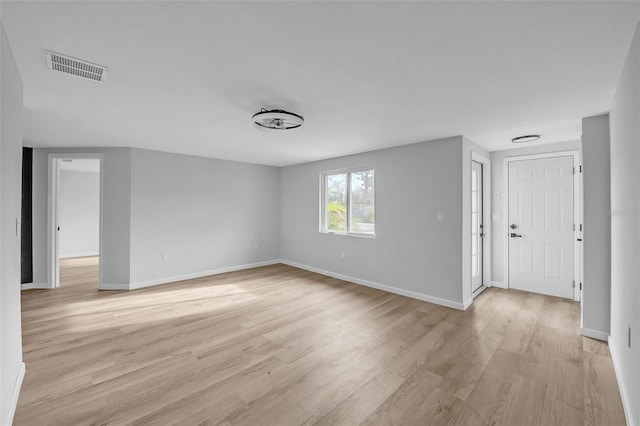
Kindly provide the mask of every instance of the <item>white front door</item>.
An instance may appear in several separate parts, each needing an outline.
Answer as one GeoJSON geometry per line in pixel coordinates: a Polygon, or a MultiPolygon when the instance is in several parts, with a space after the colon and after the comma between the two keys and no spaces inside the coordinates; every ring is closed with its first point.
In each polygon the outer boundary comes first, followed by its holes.
{"type": "Polygon", "coordinates": [[[471,192],[472,190],[471,207],[472,221],[471,232],[472,252],[471,256],[472,262],[471,268],[472,274],[472,291],[474,292],[483,286],[483,239],[484,235],[483,228],[483,171],[482,164],[472,160],[472,169],[471,173],[472,179],[471,192]]]}
{"type": "Polygon", "coordinates": [[[509,287],[522,290],[573,299],[574,231],[574,198],[573,157],[565,156],[530,160],[514,161],[509,162],[509,212],[508,217],[509,231],[509,287]]]}

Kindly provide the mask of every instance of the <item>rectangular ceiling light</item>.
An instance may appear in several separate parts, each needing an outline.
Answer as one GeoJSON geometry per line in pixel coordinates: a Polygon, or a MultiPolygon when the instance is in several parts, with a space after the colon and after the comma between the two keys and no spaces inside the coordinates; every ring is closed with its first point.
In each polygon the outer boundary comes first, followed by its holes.
{"type": "Polygon", "coordinates": [[[106,76],[108,72],[108,68],[100,65],[68,56],[53,52],[47,50],[46,54],[48,67],[51,69],[84,78],[101,82],[105,81],[106,76]]]}

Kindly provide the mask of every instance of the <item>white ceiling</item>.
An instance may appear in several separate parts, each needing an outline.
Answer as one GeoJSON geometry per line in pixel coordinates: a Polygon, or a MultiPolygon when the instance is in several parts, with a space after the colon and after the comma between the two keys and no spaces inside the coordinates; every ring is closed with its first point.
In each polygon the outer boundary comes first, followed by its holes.
{"type": "Polygon", "coordinates": [[[275,165],[285,165],[462,134],[490,150],[511,148],[510,138],[523,134],[542,133],[541,144],[580,138],[580,118],[608,111],[635,26],[640,18],[640,2],[114,2],[2,2],[2,18],[25,85],[24,144],[38,147],[129,146],[275,165]],[[45,48],[110,67],[105,84],[81,79],[46,69],[45,48]],[[262,107],[288,110],[305,116],[305,127],[289,135],[274,135],[253,129],[250,117],[262,107]]]}

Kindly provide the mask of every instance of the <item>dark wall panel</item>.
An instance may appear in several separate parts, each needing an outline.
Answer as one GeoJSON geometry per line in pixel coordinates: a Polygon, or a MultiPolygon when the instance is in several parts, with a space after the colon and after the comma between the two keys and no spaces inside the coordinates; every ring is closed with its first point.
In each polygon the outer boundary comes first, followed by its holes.
{"type": "Polygon", "coordinates": [[[33,157],[33,148],[23,148],[22,183],[21,237],[21,283],[33,283],[33,254],[32,231],[32,179],[33,157]]]}

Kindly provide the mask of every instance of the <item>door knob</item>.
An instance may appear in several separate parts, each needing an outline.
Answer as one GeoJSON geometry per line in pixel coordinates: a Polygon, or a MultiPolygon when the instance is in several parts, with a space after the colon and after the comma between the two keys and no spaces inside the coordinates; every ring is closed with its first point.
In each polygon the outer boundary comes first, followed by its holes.
{"type": "Polygon", "coordinates": [[[514,233],[510,233],[510,237],[513,238],[518,238],[522,237],[522,235],[514,233]]]}
{"type": "Polygon", "coordinates": [[[517,225],[515,224],[511,224],[510,227],[513,231],[514,230],[517,228],[517,225]]]}

